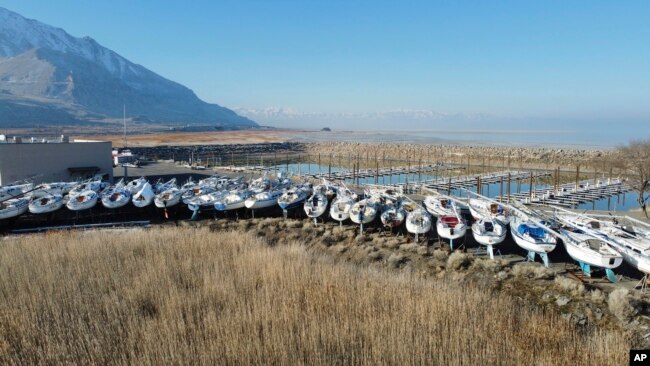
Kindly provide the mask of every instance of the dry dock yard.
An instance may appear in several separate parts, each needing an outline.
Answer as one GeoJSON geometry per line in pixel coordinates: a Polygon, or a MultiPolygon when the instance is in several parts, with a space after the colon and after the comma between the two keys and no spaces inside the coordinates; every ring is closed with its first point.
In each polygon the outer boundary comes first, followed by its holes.
{"type": "MultiPolygon", "coordinates": [[[[38,309],[62,326],[58,331],[76,334],[84,345],[74,351],[78,360],[104,360],[110,352],[94,351],[87,343],[104,342],[133,353],[123,362],[152,363],[175,356],[156,356],[161,347],[180,347],[185,358],[208,363],[230,363],[243,353],[223,350],[243,346],[253,364],[266,354],[279,363],[301,363],[294,355],[269,349],[265,339],[273,338],[272,344],[296,345],[304,357],[323,357],[313,364],[356,363],[348,357],[359,357],[369,364],[409,359],[444,364],[467,364],[477,361],[508,364],[555,364],[558,356],[577,364],[624,364],[629,348],[650,348],[650,296],[642,273],[625,263],[614,270],[616,282],[597,269],[588,277],[560,243],[549,254],[549,266],[530,260],[508,230],[505,241],[497,246],[493,260],[469,231],[453,244],[437,235],[436,227],[416,238],[403,227],[388,229],[376,220],[362,227],[347,221],[341,225],[326,214],[315,220],[308,217],[302,205],[283,213],[279,206],[253,211],[245,209],[223,212],[208,208],[192,212],[182,203],[168,209],[127,206],[112,210],[99,205],[83,212],[64,209],[45,215],[26,214],[0,223],[0,273],[21,283],[0,285],[0,311],[0,363],[62,361],[70,347],[59,343],[54,353],[25,351],[44,340],[41,334],[24,329],[50,324],[31,309],[18,317],[18,308],[38,309]],[[70,311],[80,319],[107,319],[109,332],[100,339],[86,328],[101,327],[99,323],[68,324],[56,315],[70,311]],[[28,278],[51,293],[51,304],[16,293],[18,286],[28,286],[28,278]],[[52,282],[61,280],[79,283],[88,305],[70,296],[73,290],[52,291],[52,282]],[[173,340],[187,338],[215,352],[197,355],[173,340]],[[144,339],[141,349],[134,337],[148,327],[166,334],[160,340],[144,339]],[[468,356],[459,344],[468,338],[480,356],[468,356]],[[337,316],[346,324],[368,330],[362,334],[338,328],[337,316]],[[285,315],[282,322],[262,317],[260,313],[285,315]],[[306,286],[287,290],[286,278],[306,286]],[[123,330],[109,320],[114,317],[131,328],[123,330]],[[450,336],[470,328],[474,335],[450,336]],[[283,301],[276,303],[272,294],[282,294],[283,301]],[[181,328],[166,331],[172,321],[181,328]],[[415,343],[419,351],[408,354],[415,343]],[[385,353],[393,347],[398,354],[385,353]],[[353,301],[351,294],[363,294],[353,301]]],[[[180,185],[217,175],[248,180],[285,170],[317,184],[326,179],[345,181],[353,192],[382,188],[405,193],[409,200],[421,203],[431,192],[440,191],[466,203],[470,192],[487,195],[503,202],[520,201],[535,210],[544,210],[551,199],[563,199],[577,213],[608,215],[630,191],[622,180],[562,178],[558,172],[540,169],[508,170],[496,166],[488,170],[453,162],[394,160],[389,163],[368,160],[366,167],[353,161],[333,167],[325,157],[294,151],[270,151],[232,155],[232,166],[217,158],[207,163],[207,155],[189,157],[195,162],[162,160],[126,169],[128,180],[144,176],[151,182],[175,178],[180,185]],[[585,211],[584,206],[596,204],[605,211],[585,211]]],[[[464,207],[457,213],[470,224],[475,220],[464,207]]],[[[117,166],[112,173],[116,180],[124,178],[125,168],[117,166]]],[[[639,210],[624,213],[647,222],[639,210]]]]}

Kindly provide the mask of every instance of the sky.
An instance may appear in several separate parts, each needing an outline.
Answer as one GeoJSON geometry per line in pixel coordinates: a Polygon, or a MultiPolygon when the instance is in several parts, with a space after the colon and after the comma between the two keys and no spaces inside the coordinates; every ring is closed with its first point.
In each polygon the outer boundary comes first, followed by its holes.
{"type": "Polygon", "coordinates": [[[631,128],[650,123],[650,1],[312,1],[181,1],[0,0],[2,7],[60,28],[77,37],[88,35],[127,58],[194,90],[199,97],[273,124],[302,125],[315,115],[345,125],[358,121],[366,128],[384,120],[384,127],[405,128],[393,119],[383,119],[385,113],[433,113],[419,128],[434,120],[525,121],[553,121],[557,126],[623,123],[631,128]]]}

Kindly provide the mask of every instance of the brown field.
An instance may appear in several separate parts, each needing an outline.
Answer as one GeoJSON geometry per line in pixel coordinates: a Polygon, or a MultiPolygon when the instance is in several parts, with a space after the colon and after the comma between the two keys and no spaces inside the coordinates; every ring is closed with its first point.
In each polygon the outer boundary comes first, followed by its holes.
{"type": "Polygon", "coordinates": [[[0,245],[0,364],[287,364],[434,364],[449,365],[490,364],[559,364],[598,365],[625,364],[628,356],[628,339],[618,331],[578,330],[554,313],[518,305],[507,295],[482,290],[472,285],[420,277],[412,273],[339,263],[298,243],[271,246],[247,232],[214,232],[199,228],[160,228],[155,231],[106,231],[61,233],[4,239],[0,245]]]}
{"type": "MultiPolygon", "coordinates": [[[[306,131],[284,130],[243,130],[239,131],[190,132],[181,132],[159,133],[131,135],[128,136],[128,145],[136,147],[150,147],[162,145],[201,145],[224,144],[247,144],[268,143],[287,142],[291,136],[297,133],[308,132],[306,131]]],[[[79,135],[73,137],[80,139],[87,139],[107,141],[111,141],[114,147],[119,147],[123,146],[124,140],[123,135],[118,134],[114,135],[79,135]]]]}

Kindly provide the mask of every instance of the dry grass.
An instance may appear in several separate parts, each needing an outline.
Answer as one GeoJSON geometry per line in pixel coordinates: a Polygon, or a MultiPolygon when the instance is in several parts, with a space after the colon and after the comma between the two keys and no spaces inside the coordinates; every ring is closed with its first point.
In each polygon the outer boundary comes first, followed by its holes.
{"type": "Polygon", "coordinates": [[[215,233],[203,229],[173,228],[139,232],[78,232],[13,238],[0,243],[0,364],[285,364],[449,364],[621,364],[627,361],[628,340],[616,331],[578,331],[554,313],[521,306],[509,296],[466,285],[419,277],[407,271],[399,272],[336,263],[327,256],[318,256],[297,244],[270,246],[249,234],[239,232],[215,233]]]}

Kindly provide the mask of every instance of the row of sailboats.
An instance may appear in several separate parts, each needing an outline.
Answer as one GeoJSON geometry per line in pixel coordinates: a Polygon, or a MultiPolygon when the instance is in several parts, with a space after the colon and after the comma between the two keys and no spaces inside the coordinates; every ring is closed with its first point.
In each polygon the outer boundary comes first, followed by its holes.
{"type": "Polygon", "coordinates": [[[561,241],[569,255],[578,262],[585,273],[590,274],[592,267],[604,269],[611,280],[616,279],[612,271],[624,261],[645,273],[650,273],[650,226],[638,220],[580,214],[551,206],[552,214],[540,212],[519,204],[503,204],[477,194],[465,201],[433,191],[419,204],[391,189],[367,189],[361,198],[343,184],[325,181],[315,186],[309,183],[294,184],[290,179],[280,176],[272,178],[265,175],[253,180],[215,176],[178,185],[175,179],[152,184],[143,177],[126,182],[122,180],[111,186],[97,178],[81,182],[60,182],[37,185],[24,183],[0,187],[0,219],[16,217],[28,211],[34,214],[45,214],[55,212],[64,206],[73,211],[88,210],[99,203],[110,210],[123,207],[130,203],[139,208],[151,205],[164,209],[183,203],[194,213],[210,208],[220,212],[247,208],[253,211],[278,206],[284,211],[302,208],[307,216],[316,220],[329,213],[329,217],[342,224],[348,219],[362,228],[376,221],[391,230],[403,226],[417,238],[432,231],[434,220],[439,237],[449,240],[453,250],[454,242],[464,237],[469,225],[460,213],[461,208],[468,208],[474,219],[470,229],[476,242],[486,247],[490,257],[494,258],[494,248],[505,240],[509,228],[514,242],[527,252],[530,260],[540,256],[545,265],[549,265],[548,255],[561,241]]]}

